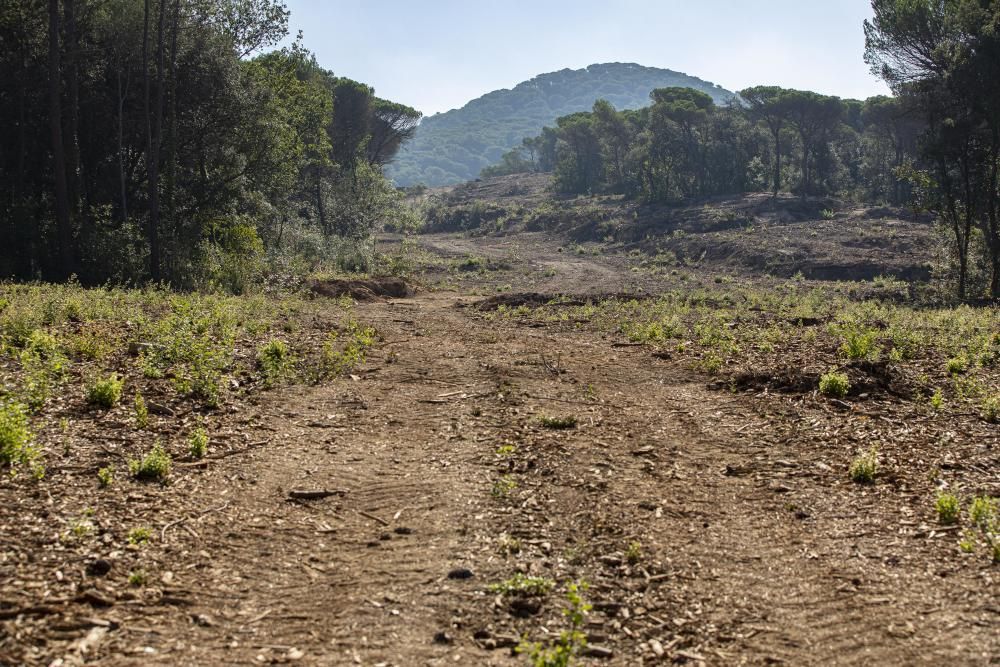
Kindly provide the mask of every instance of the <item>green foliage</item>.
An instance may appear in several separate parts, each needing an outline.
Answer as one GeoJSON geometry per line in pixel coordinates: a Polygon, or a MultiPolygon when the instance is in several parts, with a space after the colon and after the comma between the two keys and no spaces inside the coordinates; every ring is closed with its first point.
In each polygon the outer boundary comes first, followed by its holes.
{"type": "Polygon", "coordinates": [[[131,571],[128,578],[129,585],[136,587],[141,587],[147,585],[148,577],[143,569],[131,571]]]}
{"type": "Polygon", "coordinates": [[[563,430],[575,428],[578,422],[577,418],[573,415],[559,416],[543,415],[539,417],[539,421],[543,427],[556,430],[563,430]]]}
{"type": "Polygon", "coordinates": [[[509,595],[534,596],[539,597],[547,595],[555,585],[554,581],[546,578],[529,576],[519,572],[508,579],[498,583],[492,584],[488,587],[490,592],[505,596],[509,595]]]}
{"type": "Polygon", "coordinates": [[[172,469],[172,460],[169,454],[158,441],[150,451],[140,459],[132,459],[128,462],[130,474],[139,480],[164,482],[172,469]]]}
{"type": "Polygon", "coordinates": [[[129,545],[140,546],[145,545],[151,540],[152,532],[148,527],[138,527],[131,529],[127,537],[129,545]]]}
{"type": "Polygon", "coordinates": [[[134,416],[136,427],[140,429],[146,429],[149,424],[149,412],[145,401],[141,393],[137,391],[135,395],[134,406],[134,416]]]}
{"type": "Polygon", "coordinates": [[[198,427],[191,435],[188,440],[189,452],[192,458],[199,459],[203,458],[207,453],[209,442],[209,438],[204,428],[198,427]]]}
{"type": "MultiPolygon", "coordinates": [[[[402,151],[387,173],[401,187],[421,183],[433,187],[474,180],[483,168],[503,161],[505,153],[522,144],[522,138],[535,136],[561,116],[590,110],[597,99],[606,99],[618,108],[635,109],[649,104],[649,91],[670,86],[690,86],[708,93],[720,103],[732,97],[731,93],[694,77],[671,71],[629,64],[612,63],[595,65],[579,70],[567,70],[541,75],[507,90],[493,92],[458,109],[424,119],[414,138],[402,151]]],[[[534,145],[524,149],[530,163],[532,151],[536,165],[545,168],[543,150],[534,145]]]]}
{"type": "Polygon", "coordinates": [[[856,360],[863,360],[873,358],[877,356],[877,332],[873,331],[859,331],[851,330],[846,332],[844,342],[840,349],[841,354],[849,359],[856,360]]]}
{"type": "Polygon", "coordinates": [[[990,423],[996,423],[1000,422],[1000,395],[996,395],[987,398],[983,400],[981,414],[983,419],[990,423]]]}
{"type": "Polygon", "coordinates": [[[628,547],[626,548],[625,555],[627,562],[634,565],[641,561],[643,555],[641,542],[634,541],[629,543],[628,547]]]}
{"type": "Polygon", "coordinates": [[[116,372],[104,378],[95,378],[87,388],[87,392],[86,397],[89,404],[106,410],[111,409],[121,401],[124,382],[116,372]]]}
{"type": "Polygon", "coordinates": [[[852,481],[861,484],[869,484],[874,482],[878,469],[878,453],[876,448],[872,447],[870,450],[857,456],[852,462],[849,469],[849,475],[852,481]]]}
{"type": "Polygon", "coordinates": [[[835,372],[830,372],[823,375],[820,380],[819,389],[822,394],[838,398],[842,398],[847,395],[850,388],[850,382],[848,377],[845,373],[835,372]]]}
{"type": "Polygon", "coordinates": [[[558,638],[547,646],[539,643],[531,644],[523,644],[517,648],[518,653],[527,653],[534,667],[566,667],[571,664],[573,658],[581,653],[587,646],[587,637],[583,630],[588,613],[592,610],[592,605],[586,602],[582,594],[587,588],[586,584],[574,584],[569,584],[566,596],[568,607],[562,611],[569,624],[569,628],[561,632],[558,638]]]}
{"type": "Polygon", "coordinates": [[[114,482],[114,469],[111,467],[103,467],[98,470],[97,476],[99,484],[101,488],[108,488],[112,486],[114,482]]]}
{"type": "Polygon", "coordinates": [[[961,511],[961,503],[957,496],[950,493],[940,492],[937,497],[935,503],[935,508],[937,512],[939,522],[946,525],[957,524],[961,511]]]}
{"type": "Polygon", "coordinates": [[[294,358],[288,346],[284,341],[273,339],[259,348],[257,356],[258,363],[263,373],[266,385],[272,386],[282,381],[292,369],[294,362],[294,358]]]}
{"type": "Polygon", "coordinates": [[[20,403],[0,403],[0,464],[11,466],[15,468],[36,466],[40,453],[33,442],[33,435],[30,429],[27,408],[20,403]]]}
{"type": "Polygon", "coordinates": [[[517,487],[516,481],[510,475],[505,475],[495,480],[491,492],[492,496],[496,498],[502,498],[511,494],[517,487]]]}

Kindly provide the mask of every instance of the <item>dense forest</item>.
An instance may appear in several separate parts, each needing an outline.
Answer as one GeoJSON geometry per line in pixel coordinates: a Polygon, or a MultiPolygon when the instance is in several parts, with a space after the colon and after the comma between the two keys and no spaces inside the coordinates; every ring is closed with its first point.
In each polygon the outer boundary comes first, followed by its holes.
{"type": "Polygon", "coordinates": [[[553,171],[557,191],[569,194],[608,192],[640,197],[648,201],[666,202],[769,189],[807,195],[844,195],[857,200],[898,204],[905,203],[909,189],[899,169],[916,155],[917,140],[923,126],[915,108],[898,98],[874,97],[862,103],[803,91],[761,86],[742,90],[734,103],[719,107],[710,96],[690,88],[672,87],[653,90],[649,108],[618,111],[608,100],[598,100],[590,111],[564,116],[505,155],[500,164],[483,170],[484,176],[531,171],[553,171]]]}
{"type": "Polygon", "coordinates": [[[733,97],[732,93],[695,77],[669,70],[647,67],[629,63],[594,64],[581,70],[565,70],[541,75],[507,90],[498,90],[470,102],[462,108],[431,116],[423,120],[414,138],[402,151],[387,173],[400,186],[423,184],[430,186],[450,185],[474,179],[483,168],[497,163],[505,152],[514,147],[526,136],[533,136],[561,116],[590,109],[596,99],[606,99],[620,109],[633,109],[648,105],[649,92],[655,88],[677,86],[690,87],[708,94],[719,104],[733,97]]]}
{"type": "Polygon", "coordinates": [[[412,135],[421,115],[411,108],[376,97],[371,87],[324,71],[300,42],[265,54],[287,35],[288,10],[276,0],[31,0],[0,0],[0,115],[5,130],[0,136],[0,277],[57,280],[75,275],[86,283],[164,281],[179,286],[216,286],[236,291],[261,276],[266,262],[314,266],[336,246],[355,246],[356,263],[365,263],[365,243],[376,223],[398,213],[398,195],[381,171],[412,135]]]}

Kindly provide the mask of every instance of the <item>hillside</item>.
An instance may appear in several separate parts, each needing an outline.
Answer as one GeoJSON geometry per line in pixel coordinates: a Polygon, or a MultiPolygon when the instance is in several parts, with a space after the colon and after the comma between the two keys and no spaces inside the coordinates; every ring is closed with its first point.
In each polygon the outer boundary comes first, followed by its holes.
{"type": "Polygon", "coordinates": [[[617,108],[639,108],[648,104],[650,91],[659,87],[684,86],[704,91],[721,103],[733,94],[713,84],[682,73],[628,63],[594,64],[581,70],[563,70],[538,76],[513,88],[495,91],[470,102],[461,108],[428,117],[421,124],[416,135],[401,152],[387,173],[400,187],[421,183],[431,186],[447,185],[475,179],[483,168],[499,161],[502,154],[519,143],[524,137],[534,136],[560,116],[590,109],[596,99],[607,99],[617,108]]]}

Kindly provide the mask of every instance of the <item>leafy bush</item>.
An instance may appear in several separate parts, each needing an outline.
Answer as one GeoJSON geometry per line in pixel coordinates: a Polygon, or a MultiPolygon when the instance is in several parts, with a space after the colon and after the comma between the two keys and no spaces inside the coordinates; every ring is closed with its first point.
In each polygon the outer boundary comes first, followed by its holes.
{"type": "Polygon", "coordinates": [[[825,395],[840,398],[846,396],[850,388],[850,382],[847,374],[836,372],[831,372],[823,375],[820,380],[819,387],[820,392],[825,395]]]}
{"type": "Polygon", "coordinates": [[[876,346],[877,332],[871,331],[864,332],[852,330],[847,332],[844,342],[841,347],[841,353],[849,359],[856,360],[862,360],[872,358],[876,355],[876,346]]]}
{"type": "Polygon", "coordinates": [[[263,372],[266,386],[271,386],[281,381],[291,368],[293,361],[291,352],[287,344],[281,340],[273,339],[259,348],[257,357],[259,366],[263,372]]]}
{"type": "Polygon", "coordinates": [[[543,415],[539,417],[540,424],[547,428],[558,430],[562,430],[574,428],[577,426],[577,419],[574,415],[562,416],[553,416],[543,415]]]}
{"type": "Polygon", "coordinates": [[[33,436],[29,428],[28,411],[24,405],[17,403],[2,403],[0,407],[0,463],[5,465],[18,466],[32,465],[41,455],[33,443],[33,436]]]}
{"type": "Polygon", "coordinates": [[[129,469],[131,474],[139,480],[164,481],[171,471],[172,461],[169,454],[160,443],[156,443],[152,449],[140,460],[133,459],[129,461],[129,469]]]}
{"type": "Polygon", "coordinates": [[[855,482],[861,484],[869,484],[874,482],[878,468],[878,460],[877,449],[873,447],[869,451],[859,455],[852,462],[849,469],[850,478],[855,482]]]}
{"type": "Polygon", "coordinates": [[[120,402],[122,396],[123,386],[123,381],[115,372],[109,376],[103,379],[99,378],[94,380],[87,389],[87,403],[103,409],[111,409],[120,402]]]}
{"type": "Polygon", "coordinates": [[[198,459],[203,458],[207,452],[209,441],[208,435],[203,428],[198,428],[191,435],[188,442],[189,446],[189,452],[192,457],[198,459]]]}
{"type": "Polygon", "coordinates": [[[935,504],[935,508],[938,515],[939,522],[946,525],[950,525],[957,522],[961,511],[961,505],[958,497],[953,494],[942,492],[938,494],[935,504]]]}

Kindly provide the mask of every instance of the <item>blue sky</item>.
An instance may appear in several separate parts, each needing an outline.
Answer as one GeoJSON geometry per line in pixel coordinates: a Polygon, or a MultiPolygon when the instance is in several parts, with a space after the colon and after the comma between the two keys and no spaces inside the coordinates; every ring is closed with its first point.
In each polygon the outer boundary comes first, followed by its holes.
{"type": "Polygon", "coordinates": [[[782,0],[759,3],[731,0],[578,0],[573,2],[549,0],[486,2],[479,0],[431,0],[420,3],[391,0],[287,0],[292,35],[302,29],[305,43],[324,68],[374,86],[378,95],[413,106],[427,114],[445,111],[498,88],[509,88],[540,73],[604,62],[632,62],[684,72],[733,90],[763,83],[858,98],[889,92],[883,83],[871,75],[863,61],[863,20],[872,16],[869,0],[782,0]]]}

